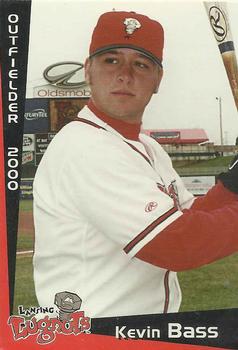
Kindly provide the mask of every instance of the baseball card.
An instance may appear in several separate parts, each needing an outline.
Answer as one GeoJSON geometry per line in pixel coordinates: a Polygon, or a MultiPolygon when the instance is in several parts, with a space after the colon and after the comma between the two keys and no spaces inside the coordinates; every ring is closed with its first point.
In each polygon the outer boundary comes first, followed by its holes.
{"type": "Polygon", "coordinates": [[[238,72],[237,59],[238,39],[238,1],[223,2],[142,0],[0,0],[0,186],[1,190],[0,221],[0,349],[9,350],[59,349],[175,350],[238,349],[238,117],[238,72]]]}

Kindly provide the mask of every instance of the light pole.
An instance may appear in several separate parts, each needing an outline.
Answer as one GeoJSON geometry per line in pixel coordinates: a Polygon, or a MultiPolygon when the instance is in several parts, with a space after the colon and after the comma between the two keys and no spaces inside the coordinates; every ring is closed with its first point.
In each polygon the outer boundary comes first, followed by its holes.
{"type": "Polygon", "coordinates": [[[221,146],[223,146],[223,131],[222,116],[222,101],[221,97],[216,97],[216,100],[218,100],[219,106],[219,112],[220,128],[220,138],[221,146]]]}
{"type": "Polygon", "coordinates": [[[228,137],[228,131],[224,131],[225,136],[224,137],[224,144],[227,145],[229,144],[228,137]]]}

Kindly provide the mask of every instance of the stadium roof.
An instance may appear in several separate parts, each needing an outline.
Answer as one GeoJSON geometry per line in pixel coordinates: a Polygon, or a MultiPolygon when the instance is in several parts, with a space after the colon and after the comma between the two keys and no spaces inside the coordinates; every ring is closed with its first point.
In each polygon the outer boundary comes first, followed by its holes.
{"type": "Polygon", "coordinates": [[[204,129],[144,129],[142,132],[156,139],[159,143],[164,144],[198,144],[209,141],[208,137],[204,129]]]}

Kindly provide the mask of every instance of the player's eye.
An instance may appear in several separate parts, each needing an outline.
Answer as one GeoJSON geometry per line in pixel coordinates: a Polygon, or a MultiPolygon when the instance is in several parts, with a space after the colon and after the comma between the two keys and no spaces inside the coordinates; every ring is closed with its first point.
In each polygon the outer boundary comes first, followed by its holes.
{"type": "Polygon", "coordinates": [[[142,61],[135,61],[135,66],[141,69],[149,69],[150,68],[148,64],[142,61]]]}
{"type": "Polygon", "coordinates": [[[135,60],[135,66],[142,70],[148,70],[153,69],[155,65],[154,62],[153,62],[149,59],[144,57],[140,57],[135,60]]]}
{"type": "Polygon", "coordinates": [[[110,64],[117,64],[118,63],[118,59],[114,57],[106,57],[104,60],[105,63],[110,64]]]}

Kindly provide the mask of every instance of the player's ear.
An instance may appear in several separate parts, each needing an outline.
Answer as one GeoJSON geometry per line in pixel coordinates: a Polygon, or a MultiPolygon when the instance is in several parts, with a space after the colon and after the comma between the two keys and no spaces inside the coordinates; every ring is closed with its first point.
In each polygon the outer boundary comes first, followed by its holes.
{"type": "Polygon", "coordinates": [[[161,81],[163,76],[163,69],[161,68],[159,68],[158,74],[156,82],[155,91],[154,89],[154,93],[155,95],[158,91],[160,84],[161,81]]]}
{"type": "Polygon", "coordinates": [[[87,58],[84,65],[85,79],[86,83],[89,84],[90,84],[90,72],[91,60],[88,58],[87,58]]]}

